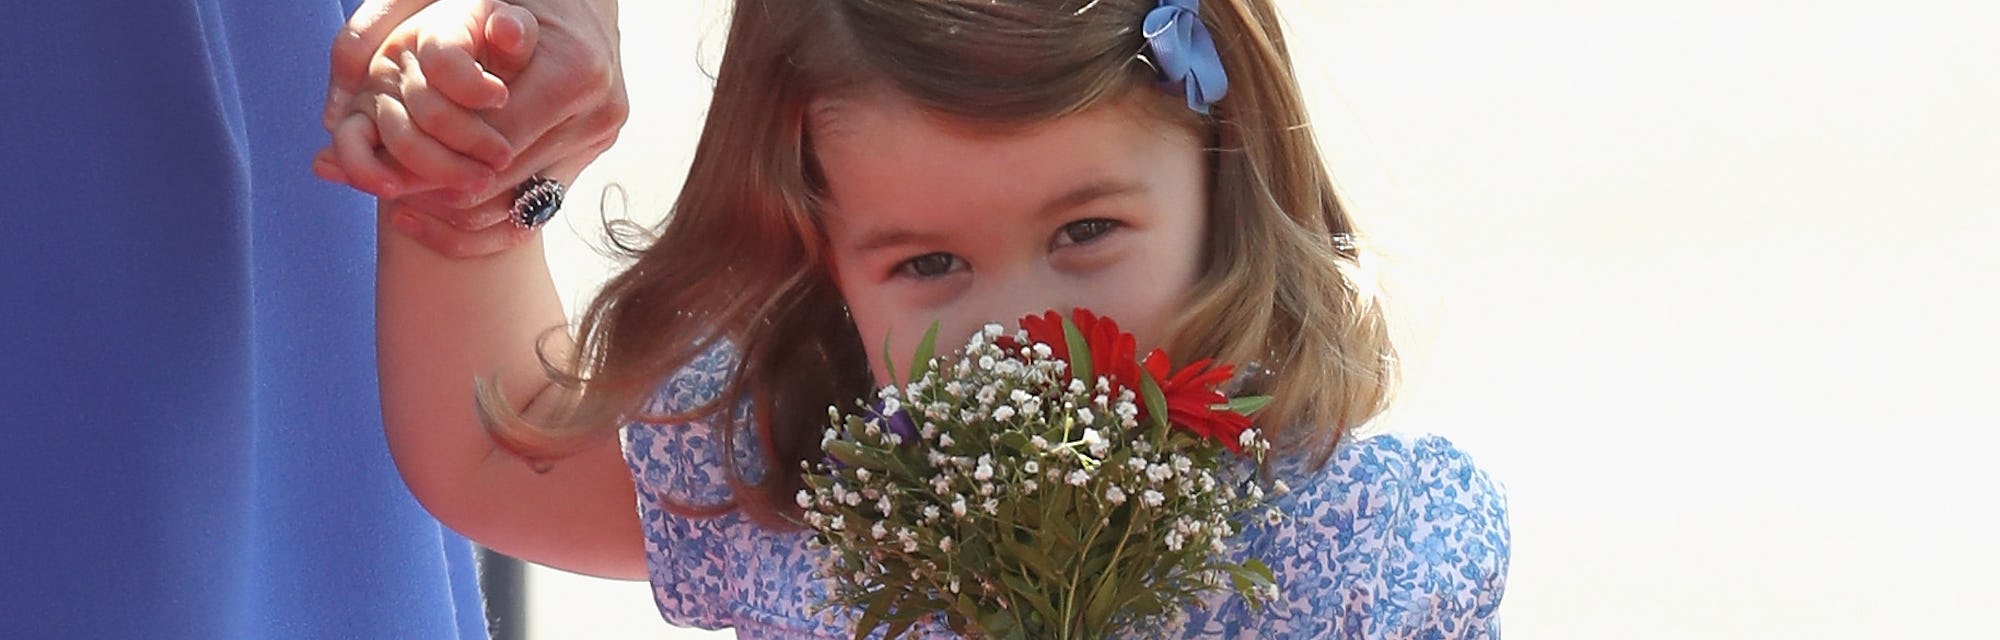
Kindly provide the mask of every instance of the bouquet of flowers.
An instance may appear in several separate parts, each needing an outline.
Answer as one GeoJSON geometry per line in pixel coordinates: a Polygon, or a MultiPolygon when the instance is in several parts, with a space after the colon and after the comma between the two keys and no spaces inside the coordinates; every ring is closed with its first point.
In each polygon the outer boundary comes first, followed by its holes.
{"type": "Polygon", "coordinates": [[[1269,400],[1261,397],[1228,398],[1217,387],[1232,378],[1233,367],[1200,360],[1173,371],[1164,351],[1136,357],[1133,337],[1110,320],[1078,308],[1068,319],[1055,311],[1022,319],[1021,330],[1007,336],[999,325],[988,325],[954,353],[935,359],[936,326],[923,337],[905,382],[882,389],[876,402],[849,413],[830,407],[831,424],[822,442],[828,458],[806,465],[807,488],[797,496],[815,545],[826,550],[821,572],[834,582],[831,603],[861,610],[856,639],[884,627],[892,639],[934,613],[960,634],[991,638],[1103,638],[1179,611],[1228,581],[1254,608],[1277,593],[1271,571],[1257,559],[1229,563],[1222,552],[1256,509],[1274,518],[1252,468],[1269,449],[1247,418],[1269,400]]]}

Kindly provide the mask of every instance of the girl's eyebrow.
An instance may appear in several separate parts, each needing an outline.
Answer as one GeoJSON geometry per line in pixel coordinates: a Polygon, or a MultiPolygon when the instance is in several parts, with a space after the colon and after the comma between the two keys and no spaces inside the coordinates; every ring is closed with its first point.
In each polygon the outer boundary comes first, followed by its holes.
{"type": "Polygon", "coordinates": [[[1103,199],[1140,193],[1147,190],[1147,185],[1141,181],[1102,179],[1096,179],[1051,199],[1043,206],[1038,214],[1038,219],[1053,217],[1066,211],[1103,199]]]}
{"type": "MultiPolygon", "coordinates": [[[[1051,218],[1073,209],[1104,199],[1141,193],[1147,190],[1147,185],[1139,181],[1124,181],[1100,179],[1088,182],[1048,200],[1035,215],[1037,220],[1051,218]]],[[[940,243],[942,235],[905,228],[884,226],[866,230],[852,246],[855,253],[863,255],[899,246],[940,243]]]]}
{"type": "Polygon", "coordinates": [[[866,233],[852,248],[855,253],[864,255],[900,246],[938,243],[941,239],[939,235],[902,228],[877,228],[866,233]]]}

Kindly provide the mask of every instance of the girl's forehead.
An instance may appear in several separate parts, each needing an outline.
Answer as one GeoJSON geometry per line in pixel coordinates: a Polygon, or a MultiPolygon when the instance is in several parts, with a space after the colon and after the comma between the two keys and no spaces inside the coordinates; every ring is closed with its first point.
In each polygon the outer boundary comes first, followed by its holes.
{"type": "Polygon", "coordinates": [[[814,135],[815,154],[833,199],[858,204],[900,201],[919,196],[957,200],[1010,200],[1072,183],[1143,181],[1161,154],[1189,144],[1160,133],[1150,122],[1136,121],[1124,110],[1094,110],[1011,130],[977,129],[906,105],[849,103],[828,119],[834,123],[826,134],[814,135]]]}
{"type": "Polygon", "coordinates": [[[1161,135],[1156,128],[1113,113],[1083,113],[1040,127],[1004,136],[971,136],[904,113],[852,111],[843,132],[819,150],[826,198],[821,202],[837,247],[863,254],[871,248],[923,244],[949,238],[980,238],[994,241],[1029,232],[1040,233],[1086,209],[1096,215],[1117,215],[1125,224],[1142,225],[1161,214],[1151,210],[1180,201],[1200,202],[1202,151],[1191,135],[1161,135]]]}
{"type": "Polygon", "coordinates": [[[929,132],[947,133],[962,138],[1001,138],[1031,130],[1044,123],[1030,123],[1010,125],[978,122],[946,115],[925,107],[895,91],[887,89],[862,93],[850,92],[840,96],[814,99],[807,106],[805,128],[818,144],[851,142],[858,137],[864,142],[880,135],[885,130],[906,130],[914,126],[929,132]]]}

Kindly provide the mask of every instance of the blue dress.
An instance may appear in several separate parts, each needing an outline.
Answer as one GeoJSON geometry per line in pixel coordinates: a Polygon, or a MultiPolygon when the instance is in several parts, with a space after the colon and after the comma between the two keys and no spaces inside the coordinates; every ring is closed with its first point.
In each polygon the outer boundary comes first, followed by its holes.
{"type": "MultiPolygon", "coordinates": [[[[1503,493],[1466,455],[1441,438],[1380,435],[1345,442],[1320,470],[1278,469],[1294,490],[1274,504],[1292,518],[1278,525],[1255,524],[1244,532],[1234,557],[1257,556],[1272,566],[1281,588],[1280,600],[1264,612],[1252,614],[1239,596],[1225,590],[1209,596],[1207,608],[1192,608],[1152,637],[1281,640],[1489,639],[1499,637],[1497,613],[1504,587],[1510,541],[1503,493]]],[[[710,422],[629,425],[622,433],[627,460],[635,477],[655,599],[665,619],[672,624],[713,629],[734,627],[742,638],[851,638],[852,611],[813,615],[828,592],[804,532],[767,530],[734,513],[711,518],[686,518],[661,510],[662,496],[683,504],[716,504],[728,498],[729,490],[710,422]]],[[[734,355],[718,347],[699,358],[657,392],[652,410],[674,413],[717,396],[734,355]]],[[[918,628],[920,638],[955,637],[937,624],[918,628]]],[[[754,462],[754,451],[738,447],[738,464],[754,462]]]]}
{"type": "Polygon", "coordinates": [[[10,2],[0,26],[0,283],[0,549],[0,635],[22,638],[484,638],[485,632],[470,546],[426,514],[404,489],[388,455],[381,426],[373,354],[373,200],[310,175],[310,155],[328,139],[318,122],[332,34],[357,1],[155,0],[124,2],[10,2]]]}

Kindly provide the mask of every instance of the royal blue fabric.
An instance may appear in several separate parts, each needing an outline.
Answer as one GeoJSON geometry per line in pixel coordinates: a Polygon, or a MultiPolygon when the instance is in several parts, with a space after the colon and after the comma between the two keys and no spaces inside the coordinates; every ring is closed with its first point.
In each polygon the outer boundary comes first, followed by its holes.
{"type": "Polygon", "coordinates": [[[10,3],[0,25],[0,369],[0,636],[27,638],[484,638],[471,551],[465,541],[442,528],[411,499],[390,462],[380,424],[373,353],[373,205],[366,197],[312,178],[308,160],[327,137],[318,124],[330,37],[352,7],[329,0],[79,0],[10,3]]]}

